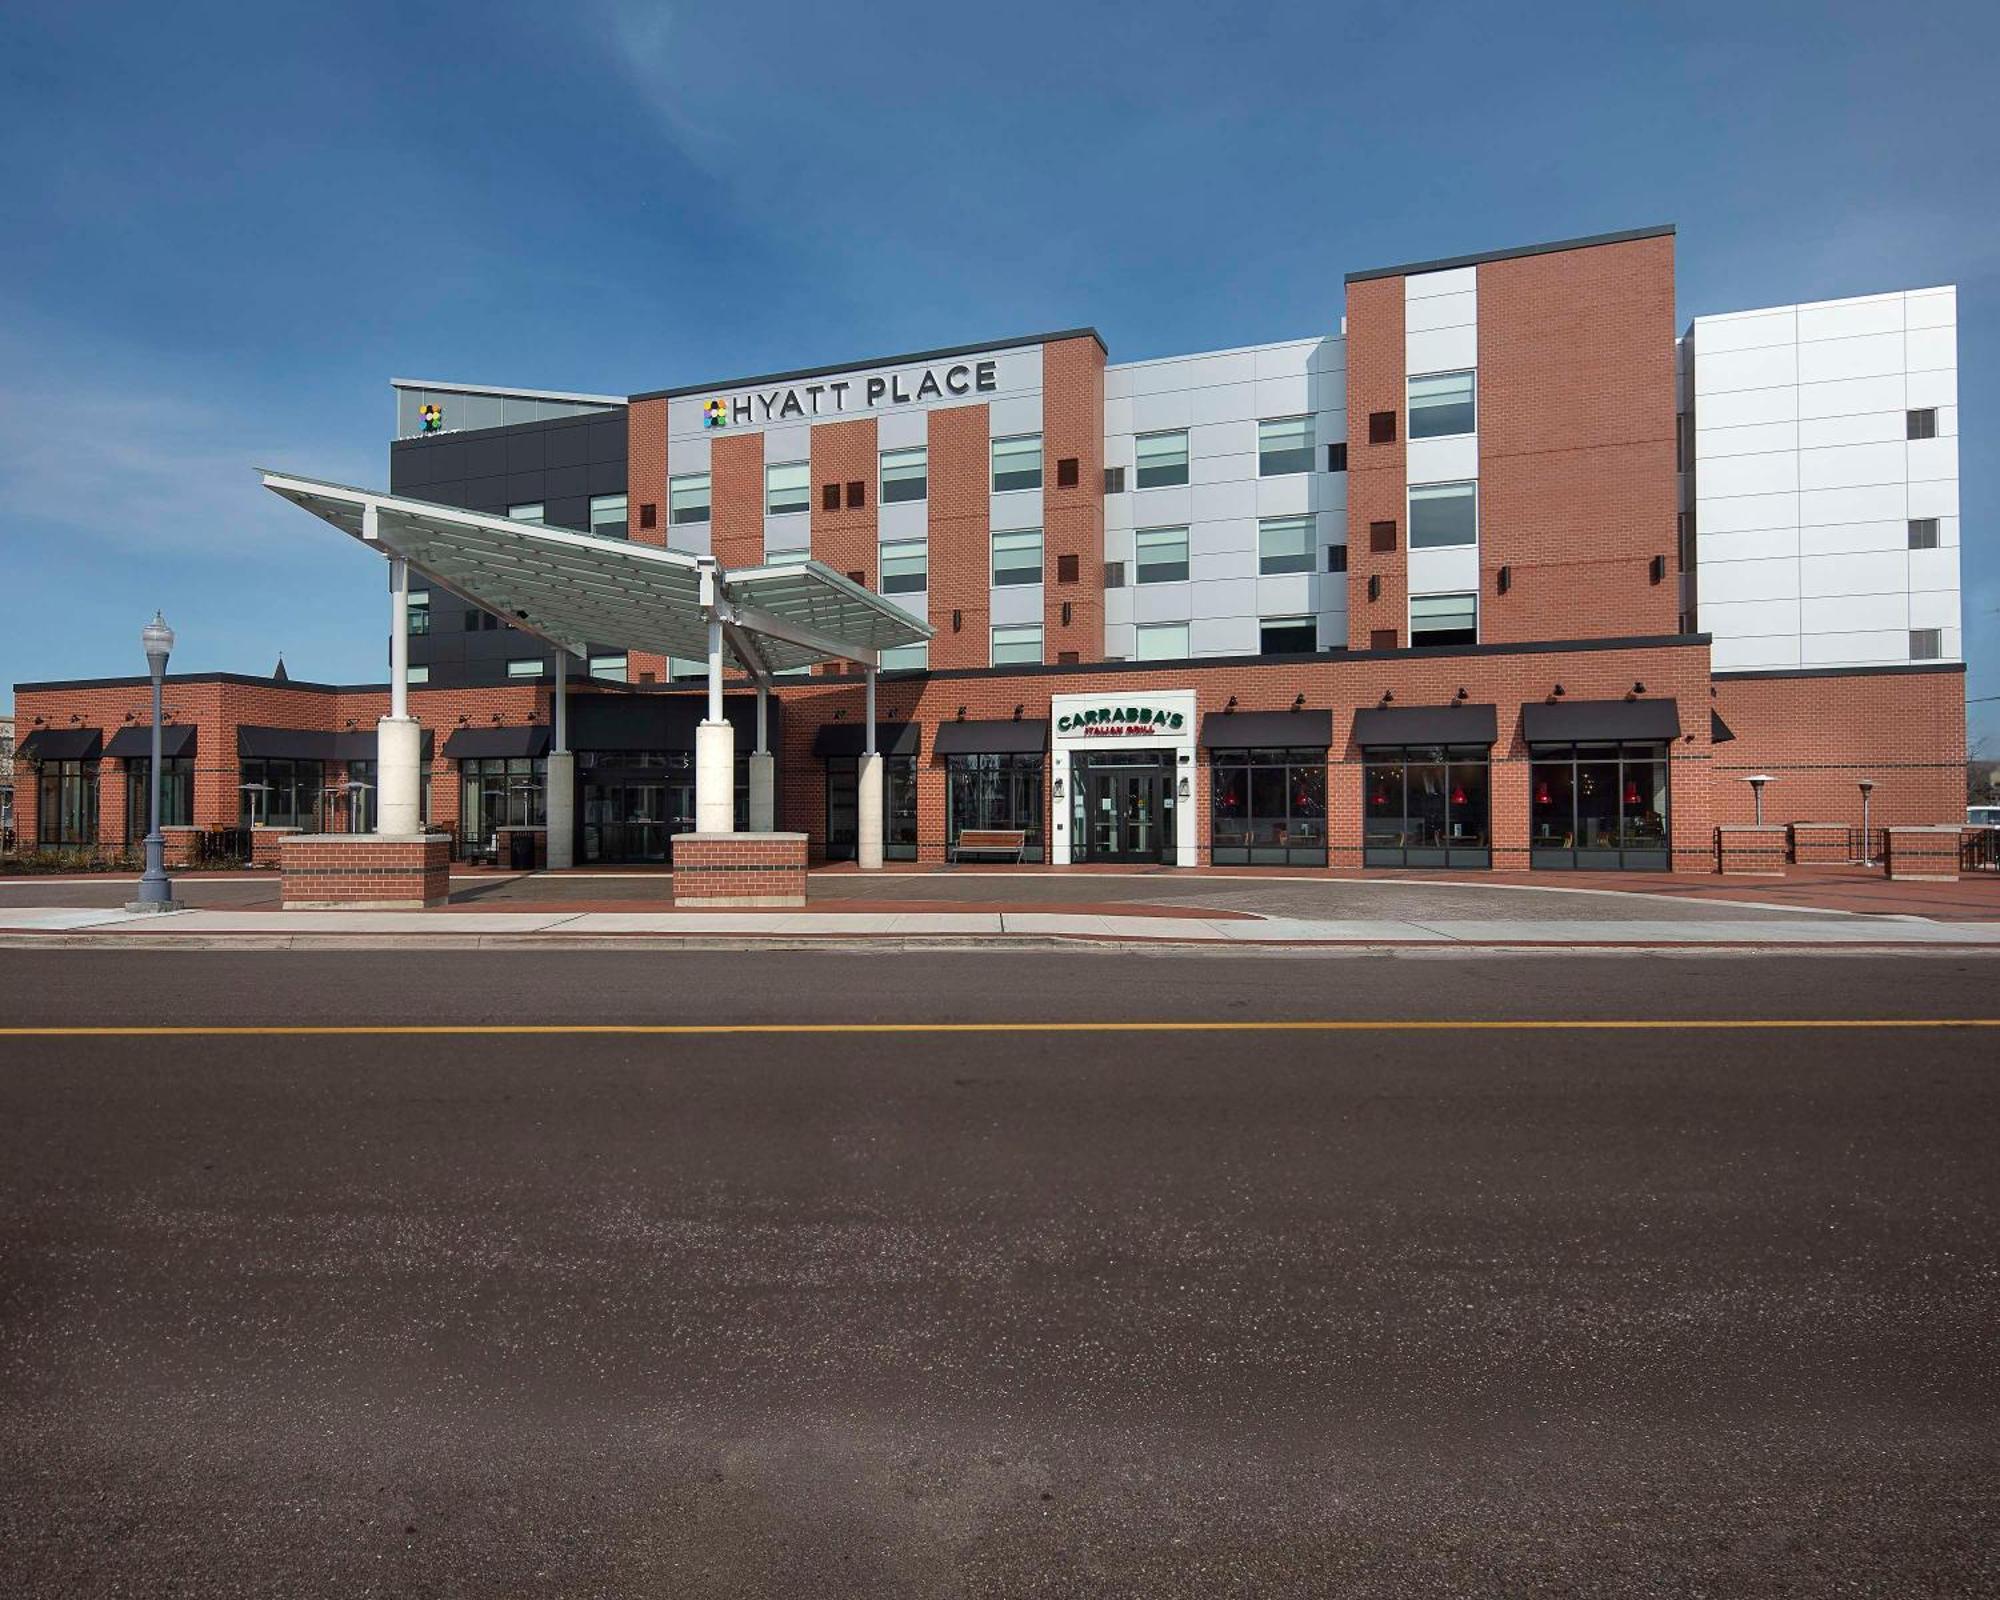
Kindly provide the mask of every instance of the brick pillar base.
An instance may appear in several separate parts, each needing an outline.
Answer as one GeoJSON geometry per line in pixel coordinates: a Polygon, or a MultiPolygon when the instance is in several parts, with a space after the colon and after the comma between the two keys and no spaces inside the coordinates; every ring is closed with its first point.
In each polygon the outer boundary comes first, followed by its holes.
{"type": "Polygon", "coordinates": [[[675,905],[687,907],[802,907],[806,902],[808,836],[802,833],[730,834],[685,833],[673,839],[672,888],[675,905]]]}
{"type": "Polygon", "coordinates": [[[1717,870],[1725,875],[1750,875],[1783,876],[1786,868],[1787,828],[1782,825],[1725,825],[1716,828],[1717,870]]]}
{"type": "Polygon", "coordinates": [[[445,903],[449,893],[449,839],[446,835],[294,834],[282,841],[282,897],[286,909],[417,909],[445,903]]]}
{"type": "Polygon", "coordinates": [[[1887,828],[1886,871],[1889,878],[1934,881],[1957,881],[1959,874],[1962,828],[1957,825],[1893,827],[1887,828]]]}

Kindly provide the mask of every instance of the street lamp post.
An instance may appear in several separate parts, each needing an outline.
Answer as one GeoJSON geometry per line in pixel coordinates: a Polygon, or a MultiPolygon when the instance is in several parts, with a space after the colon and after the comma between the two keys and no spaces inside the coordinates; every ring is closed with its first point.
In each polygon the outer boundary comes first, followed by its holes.
{"type": "Polygon", "coordinates": [[[152,690],[152,712],[150,778],[150,830],[144,841],[146,865],[132,909],[157,913],[179,909],[173,899],[172,884],[164,866],[164,839],[162,831],[163,701],[163,677],[176,636],[158,611],[142,632],[142,643],[150,670],[152,690]]]}

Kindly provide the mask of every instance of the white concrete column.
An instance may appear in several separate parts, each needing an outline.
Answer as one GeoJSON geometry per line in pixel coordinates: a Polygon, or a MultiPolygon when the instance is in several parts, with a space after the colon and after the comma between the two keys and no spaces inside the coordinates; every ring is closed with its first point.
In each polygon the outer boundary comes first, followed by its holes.
{"type": "Polygon", "coordinates": [[[880,754],[871,751],[859,757],[857,795],[858,828],[857,859],[859,867],[865,870],[879,870],[883,864],[884,804],[884,783],[883,760],[880,754]]]}
{"type": "Polygon", "coordinates": [[[391,663],[390,712],[378,722],[377,833],[384,835],[413,835],[421,832],[422,729],[408,711],[408,608],[409,578],[407,562],[400,558],[390,559],[391,622],[391,663]]]}
{"type": "Polygon", "coordinates": [[[748,826],[751,833],[775,832],[775,760],[768,746],[768,684],[759,681],[756,693],[756,735],[754,748],[748,759],[748,826]]]}
{"type": "Polygon", "coordinates": [[[734,832],[733,774],[734,770],[734,729],[728,721],[719,719],[700,722],[696,730],[696,831],[703,834],[725,834],[734,832]]]}

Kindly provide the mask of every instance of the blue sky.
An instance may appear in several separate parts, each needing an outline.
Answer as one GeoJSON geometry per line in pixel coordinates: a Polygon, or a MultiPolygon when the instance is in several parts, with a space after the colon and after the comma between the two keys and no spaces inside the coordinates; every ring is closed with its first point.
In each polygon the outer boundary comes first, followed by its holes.
{"type": "MultiPolygon", "coordinates": [[[[2000,461],[1990,427],[2000,383],[2000,125],[1991,81],[2000,7],[1813,5],[1053,5],[465,3],[312,7],[24,5],[0,18],[0,682],[138,670],[137,630],[158,604],[181,633],[176,668],[266,671],[281,651],[295,677],[379,681],[386,665],[380,565],[254,486],[253,465],[383,483],[394,375],[616,392],[1092,323],[1122,360],[1289,337],[1336,326],[1345,270],[1663,221],[1678,223],[1680,316],[1952,281],[1959,285],[1965,607],[1972,696],[2000,696],[2000,560],[1992,535],[2000,461]]],[[[1975,706],[1975,730],[2000,755],[1999,699],[1975,706]]]]}

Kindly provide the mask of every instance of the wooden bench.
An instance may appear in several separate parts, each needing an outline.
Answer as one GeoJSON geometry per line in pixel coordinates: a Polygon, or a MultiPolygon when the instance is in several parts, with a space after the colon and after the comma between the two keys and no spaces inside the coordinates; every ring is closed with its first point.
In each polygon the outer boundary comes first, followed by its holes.
{"type": "Polygon", "coordinates": [[[1026,830],[968,829],[961,832],[950,853],[951,861],[956,862],[965,852],[1010,854],[1017,864],[1021,861],[1025,850],[1026,830]]]}

